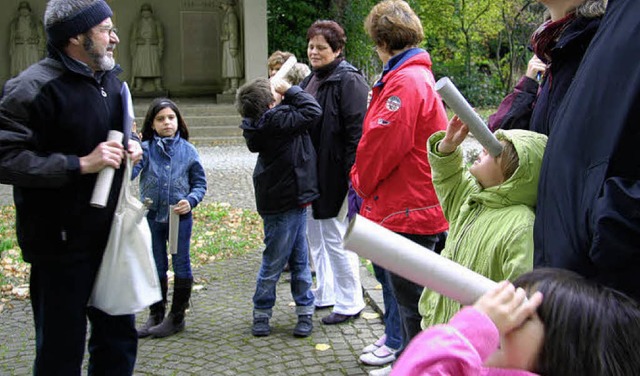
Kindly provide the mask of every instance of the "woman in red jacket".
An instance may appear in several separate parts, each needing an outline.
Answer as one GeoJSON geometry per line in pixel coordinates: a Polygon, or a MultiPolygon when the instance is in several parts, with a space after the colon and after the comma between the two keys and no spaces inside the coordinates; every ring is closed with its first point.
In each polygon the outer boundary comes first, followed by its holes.
{"type": "MultiPolygon", "coordinates": [[[[365,20],[365,28],[375,43],[378,55],[384,65],[381,79],[374,85],[370,104],[363,123],[363,133],[356,152],[356,159],[350,175],[353,188],[363,200],[361,215],[431,250],[435,249],[448,227],[435,193],[431,178],[431,171],[427,157],[426,143],[429,136],[437,131],[446,129],[448,121],[444,107],[434,88],[435,80],[431,70],[431,61],[428,53],[417,47],[424,35],[420,20],[406,2],[399,0],[386,0],[376,5],[365,20]]],[[[423,288],[397,275],[387,272],[387,280],[397,301],[404,334],[403,341],[405,345],[421,330],[418,303],[423,288]]],[[[385,374],[391,371],[388,367],[380,371],[385,374]]]]}

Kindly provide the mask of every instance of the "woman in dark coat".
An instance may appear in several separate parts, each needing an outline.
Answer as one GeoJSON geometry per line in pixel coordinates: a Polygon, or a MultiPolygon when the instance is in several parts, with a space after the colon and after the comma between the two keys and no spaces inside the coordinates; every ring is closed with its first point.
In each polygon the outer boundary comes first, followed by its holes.
{"type": "Polygon", "coordinates": [[[362,74],[342,57],[346,39],[343,28],[334,21],[315,21],[307,31],[307,52],[312,72],[302,83],[301,87],[314,96],[323,109],[323,117],[311,131],[311,137],[318,156],[318,178],[320,197],[312,203],[313,216],[308,223],[308,236],[311,254],[316,268],[317,287],[314,291],[317,307],[333,306],[333,312],[322,320],[324,324],[335,324],[343,322],[358,315],[365,305],[362,294],[359,273],[359,259],[356,254],[343,248],[342,241],[347,225],[346,220],[339,220],[337,216],[348,189],[348,178],[362,130],[362,122],[367,106],[368,86],[362,74]]]}
{"type": "Polygon", "coordinates": [[[547,9],[549,17],[534,33],[531,38],[531,46],[536,56],[529,64],[527,74],[521,78],[511,94],[506,97],[500,105],[497,112],[489,117],[489,126],[492,130],[501,129],[529,129],[549,136],[550,126],[565,95],[579,67],[586,50],[598,29],[607,4],[607,0],[586,0],[575,7],[575,0],[539,0],[547,9]],[[540,84],[537,82],[539,72],[540,84]]]}

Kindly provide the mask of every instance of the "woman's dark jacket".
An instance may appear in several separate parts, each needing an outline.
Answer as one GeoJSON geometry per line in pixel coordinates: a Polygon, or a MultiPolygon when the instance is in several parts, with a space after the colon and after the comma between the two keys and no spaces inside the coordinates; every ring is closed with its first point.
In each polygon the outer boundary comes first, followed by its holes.
{"type": "Polygon", "coordinates": [[[257,121],[245,118],[240,126],[250,151],[259,153],[253,175],[253,179],[257,209],[260,215],[278,214],[307,204],[319,197],[317,185],[316,155],[308,131],[322,114],[322,110],[314,98],[297,86],[292,86],[286,93],[281,104],[269,110],[257,121]]]}
{"type": "Polygon", "coordinates": [[[541,171],[534,232],[535,254],[535,265],[556,267],[573,270],[589,278],[616,288],[640,300],[640,63],[640,40],[638,36],[640,29],[640,2],[633,0],[610,0],[600,28],[588,50],[552,125],[541,171]]]}
{"type": "MultiPolygon", "coordinates": [[[[350,170],[355,160],[356,149],[362,133],[362,123],[366,111],[369,88],[361,72],[346,61],[341,61],[327,78],[322,81],[315,96],[322,109],[324,114],[319,122],[311,132],[311,137],[318,156],[318,173],[320,197],[313,202],[313,214],[315,219],[324,219],[336,217],[347,193],[350,170]]],[[[315,71],[301,83],[301,88],[306,88],[315,71]]]]}
{"type": "Polygon", "coordinates": [[[489,127],[494,131],[498,129],[527,129],[549,135],[549,128],[568,89],[572,82],[584,55],[601,22],[601,18],[576,18],[566,29],[551,52],[552,62],[545,75],[539,89],[536,81],[525,76],[521,78],[511,94],[506,97],[500,105],[496,113],[489,117],[489,127]]]}

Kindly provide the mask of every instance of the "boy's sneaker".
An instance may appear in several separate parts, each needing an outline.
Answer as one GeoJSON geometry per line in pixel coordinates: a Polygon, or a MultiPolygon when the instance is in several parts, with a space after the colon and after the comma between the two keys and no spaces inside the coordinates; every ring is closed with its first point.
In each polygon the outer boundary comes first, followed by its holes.
{"type": "Polygon", "coordinates": [[[267,336],[271,333],[271,329],[269,325],[269,318],[265,317],[257,317],[259,318],[254,318],[252,329],[252,335],[258,337],[267,336]]]}
{"type": "Polygon", "coordinates": [[[296,337],[308,337],[312,332],[313,328],[312,315],[298,315],[298,321],[293,331],[293,335],[296,337]]]}

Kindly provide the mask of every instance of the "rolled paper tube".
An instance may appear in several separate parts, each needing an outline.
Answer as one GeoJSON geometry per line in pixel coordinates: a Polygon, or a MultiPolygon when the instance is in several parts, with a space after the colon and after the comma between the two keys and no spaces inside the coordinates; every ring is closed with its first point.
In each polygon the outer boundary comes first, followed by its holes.
{"type": "MultiPolygon", "coordinates": [[[[104,167],[99,173],[95,184],[90,203],[93,207],[102,208],[106,206],[111,188],[114,174],[115,171],[113,167],[104,167]]],[[[107,141],[115,141],[122,142],[123,138],[123,133],[115,130],[110,130],[108,136],[107,141]]]]}
{"type": "Polygon", "coordinates": [[[348,199],[349,198],[348,193],[347,193],[336,217],[340,223],[345,221],[348,215],[349,210],[348,199]]]}
{"type": "Polygon", "coordinates": [[[484,293],[495,287],[497,283],[455,262],[441,256],[434,252],[359,215],[357,215],[350,223],[344,238],[344,248],[351,250],[390,271],[411,281],[457,301],[464,305],[472,304],[484,293]]]}
{"type": "Polygon", "coordinates": [[[168,253],[173,254],[177,254],[178,241],[179,225],[179,214],[175,213],[174,209],[175,209],[176,205],[170,205],[169,210],[169,224],[168,245],[169,245],[168,249],[168,253]]]}
{"type": "Polygon", "coordinates": [[[502,152],[502,145],[489,129],[477,113],[473,109],[451,81],[448,77],[443,77],[436,82],[435,88],[445,102],[469,128],[469,130],[490,155],[497,156],[502,152]]]}
{"type": "Polygon", "coordinates": [[[295,56],[290,56],[276,73],[276,74],[270,79],[274,81],[280,79],[284,79],[289,72],[297,62],[297,60],[295,56]]]}

